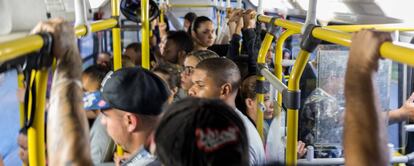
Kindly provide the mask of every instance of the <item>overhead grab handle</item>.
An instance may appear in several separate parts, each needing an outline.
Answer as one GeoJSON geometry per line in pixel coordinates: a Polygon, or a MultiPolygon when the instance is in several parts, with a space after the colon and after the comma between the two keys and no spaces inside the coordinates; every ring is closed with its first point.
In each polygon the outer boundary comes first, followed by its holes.
{"type": "Polygon", "coordinates": [[[85,26],[86,28],[86,32],[84,36],[86,36],[90,34],[91,32],[91,27],[87,20],[86,11],[86,9],[85,0],[75,0],[75,27],[81,26],[85,26]]]}
{"type": "Polygon", "coordinates": [[[307,26],[312,24],[313,25],[317,25],[316,18],[316,12],[317,4],[317,0],[309,0],[309,4],[307,14],[305,23],[301,30],[302,34],[304,34],[307,27],[307,26]]]}

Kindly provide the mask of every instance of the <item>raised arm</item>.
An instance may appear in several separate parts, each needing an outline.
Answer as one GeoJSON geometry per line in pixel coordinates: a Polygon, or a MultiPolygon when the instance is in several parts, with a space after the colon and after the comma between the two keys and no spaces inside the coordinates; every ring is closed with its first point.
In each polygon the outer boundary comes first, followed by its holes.
{"type": "Polygon", "coordinates": [[[380,166],[388,166],[389,156],[387,145],[386,125],[374,90],[373,80],[372,78],[378,67],[379,53],[379,46],[385,41],[390,40],[390,34],[365,30],[353,34],[352,41],[346,74],[345,87],[346,107],[344,133],[345,161],[346,165],[359,166],[373,165],[380,166]]]}
{"type": "Polygon", "coordinates": [[[397,123],[409,120],[409,121],[413,121],[414,119],[414,93],[412,93],[410,97],[405,101],[403,105],[399,108],[388,112],[389,124],[397,123]]]}
{"type": "Polygon", "coordinates": [[[256,74],[257,68],[257,62],[258,54],[260,47],[261,43],[261,39],[258,40],[256,39],[261,37],[257,35],[255,30],[256,26],[256,13],[253,9],[248,9],[243,16],[244,22],[244,26],[242,30],[243,38],[243,48],[244,46],[247,51],[248,57],[247,65],[248,63],[248,73],[251,74],[256,74]]]}
{"type": "Polygon", "coordinates": [[[35,33],[40,31],[53,33],[53,48],[52,53],[57,59],[57,67],[53,79],[50,104],[47,121],[47,139],[48,161],[48,165],[93,165],[90,157],[89,134],[87,123],[86,115],[82,108],[82,89],[80,81],[81,77],[82,63],[75,41],[74,29],[67,23],[60,19],[53,19],[38,24],[33,31],[35,33]]]}

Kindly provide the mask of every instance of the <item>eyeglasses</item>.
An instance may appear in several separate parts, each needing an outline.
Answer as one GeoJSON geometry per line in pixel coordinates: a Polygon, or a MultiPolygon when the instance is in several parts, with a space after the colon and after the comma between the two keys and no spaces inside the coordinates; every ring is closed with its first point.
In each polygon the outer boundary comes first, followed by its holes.
{"type": "Polygon", "coordinates": [[[184,71],[183,69],[184,74],[189,75],[191,75],[194,71],[194,67],[190,66],[184,66],[184,71]]]}

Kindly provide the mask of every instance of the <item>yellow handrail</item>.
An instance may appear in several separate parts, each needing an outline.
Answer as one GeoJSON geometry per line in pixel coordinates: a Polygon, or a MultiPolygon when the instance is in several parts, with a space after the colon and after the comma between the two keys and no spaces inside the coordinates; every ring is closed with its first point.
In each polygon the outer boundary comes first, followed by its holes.
{"type": "Polygon", "coordinates": [[[396,24],[371,24],[367,25],[332,25],[324,27],[325,28],[327,29],[340,31],[345,32],[353,32],[358,31],[362,29],[373,29],[381,31],[385,31],[389,32],[394,31],[414,31],[414,25],[396,24]]]}
{"type": "Polygon", "coordinates": [[[149,7],[149,1],[147,0],[141,0],[141,21],[142,39],[142,43],[141,47],[142,55],[142,67],[146,69],[150,69],[150,34],[149,15],[149,10],[148,5],[149,7]]]}
{"type": "MultiPolygon", "coordinates": [[[[286,155],[286,165],[296,165],[297,161],[297,152],[298,130],[298,109],[288,109],[287,112],[287,132],[286,155]]],[[[302,75],[304,69],[307,63],[309,56],[309,52],[307,52],[303,50],[301,50],[298,55],[298,57],[292,69],[292,71],[288,84],[288,90],[291,91],[299,91],[299,82],[302,75]]]]}
{"type": "Polygon", "coordinates": [[[169,7],[176,8],[205,8],[216,7],[216,6],[208,4],[169,4],[169,7]]]}
{"type": "MultiPolygon", "coordinates": [[[[274,72],[276,77],[280,80],[282,80],[282,74],[283,66],[282,68],[283,50],[283,46],[286,39],[291,36],[299,33],[289,30],[287,30],[281,34],[277,41],[276,46],[276,50],[274,62],[275,66],[274,72]]],[[[282,94],[283,93],[279,92],[278,93],[277,101],[278,103],[277,107],[273,107],[275,108],[275,116],[277,116],[278,117],[280,115],[281,107],[278,107],[282,105],[282,94]]]]}
{"type": "MultiPolygon", "coordinates": [[[[18,96],[19,98],[19,104],[20,126],[21,128],[24,127],[24,123],[25,123],[24,117],[26,116],[24,110],[25,109],[24,106],[24,102],[21,102],[20,100],[20,96],[18,96]]],[[[19,91],[18,93],[20,94],[20,91],[25,88],[24,85],[24,74],[22,72],[18,72],[18,80],[17,80],[19,91]]]]}
{"type": "MultiPolygon", "coordinates": [[[[274,62],[275,66],[274,73],[275,71],[275,76],[280,80],[282,80],[282,68],[283,50],[283,46],[286,39],[292,35],[296,34],[298,33],[290,30],[287,30],[281,34],[277,41],[276,46],[276,52],[274,62]]],[[[276,105],[274,108],[275,117],[276,121],[271,122],[273,123],[278,123],[280,124],[276,126],[283,126],[281,121],[281,117],[282,101],[282,92],[279,91],[277,95],[277,104],[274,105],[276,105]]],[[[283,147],[281,141],[282,140],[276,140],[276,146],[277,148],[281,148],[283,147]]],[[[278,136],[275,138],[279,138],[278,136]]]]}
{"type": "MultiPolygon", "coordinates": [[[[112,27],[113,50],[114,58],[113,56],[114,67],[114,71],[118,70],[122,68],[122,64],[121,47],[121,34],[120,36],[121,31],[119,25],[120,24],[116,24],[116,26],[112,27]]],[[[112,17],[118,19],[119,19],[119,0],[111,0],[112,17]]],[[[124,152],[121,146],[117,145],[117,155],[122,157],[124,152]]],[[[119,23],[119,20],[115,20],[118,22],[116,23],[119,23]]]]}
{"type": "Polygon", "coordinates": [[[36,84],[36,99],[35,108],[30,109],[35,109],[35,116],[30,114],[30,118],[34,118],[32,126],[27,130],[28,138],[28,151],[30,156],[29,159],[29,165],[42,166],[46,165],[46,151],[44,133],[45,133],[44,129],[45,119],[44,112],[45,114],[46,93],[48,76],[48,69],[44,68],[37,71],[35,75],[35,80],[34,84],[36,84]]]}
{"type": "MultiPolygon", "coordinates": [[[[396,45],[389,42],[386,42],[381,45],[380,50],[380,54],[382,57],[390,59],[394,61],[414,66],[414,49],[403,46],[396,45]]],[[[326,29],[330,27],[319,27],[312,30],[312,35],[316,38],[326,41],[344,46],[350,46],[351,40],[351,34],[334,30],[326,29]]],[[[302,23],[294,22],[286,20],[278,19],[273,23],[276,25],[300,33],[303,25],[302,23]]],[[[271,21],[271,17],[262,15],[258,17],[258,21],[267,23],[271,21]]]]}
{"type": "MultiPolygon", "coordinates": [[[[90,26],[92,32],[96,32],[108,29],[116,26],[118,22],[116,19],[111,18],[109,19],[97,21],[91,24],[91,28],[90,26]]],[[[86,35],[87,31],[87,30],[86,26],[82,25],[75,27],[75,33],[78,37],[86,35]]]]}
{"type": "MultiPolygon", "coordinates": [[[[256,95],[257,111],[257,115],[256,124],[257,130],[262,139],[264,138],[263,129],[263,123],[264,119],[263,112],[262,112],[260,104],[262,104],[264,101],[264,96],[265,94],[257,92],[256,95]]],[[[268,33],[265,36],[258,54],[258,58],[257,61],[258,65],[264,65],[266,62],[266,55],[272,43],[274,37],[272,34],[268,33]]],[[[262,82],[266,79],[262,76],[258,76],[257,79],[258,82],[262,82]]],[[[260,86],[258,85],[257,85],[255,86],[260,86]]]]}
{"type": "MultiPolygon", "coordinates": [[[[23,56],[27,54],[38,50],[42,48],[44,42],[41,36],[37,35],[29,35],[29,36],[22,38],[5,42],[4,43],[0,43],[0,63],[23,56]]],[[[106,20],[98,21],[91,24],[91,31],[94,32],[104,30],[108,28],[114,27],[117,23],[117,20],[113,19],[108,19],[106,20]]],[[[87,30],[85,26],[83,25],[82,25],[75,28],[75,33],[77,36],[81,36],[85,35],[87,30]]]]}
{"type": "Polygon", "coordinates": [[[10,41],[3,43],[0,44],[0,63],[2,63],[6,61],[20,57],[28,53],[38,50],[43,46],[44,42],[41,36],[39,35],[31,35],[24,38],[22,38],[10,41]]]}

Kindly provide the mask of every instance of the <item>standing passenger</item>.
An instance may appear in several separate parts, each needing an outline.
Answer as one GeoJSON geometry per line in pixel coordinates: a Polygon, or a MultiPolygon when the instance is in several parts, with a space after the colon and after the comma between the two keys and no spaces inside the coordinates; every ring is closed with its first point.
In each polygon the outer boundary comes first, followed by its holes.
{"type": "Polygon", "coordinates": [[[186,32],[182,31],[173,31],[168,34],[166,43],[164,47],[164,51],[162,53],[162,59],[167,62],[174,64],[176,64],[183,65],[184,61],[185,55],[189,53],[193,50],[193,43],[191,38],[186,32]]]}
{"type": "Polygon", "coordinates": [[[177,166],[212,166],[216,165],[235,166],[246,166],[249,164],[248,143],[246,132],[243,122],[233,109],[220,100],[212,100],[196,98],[186,98],[170,106],[161,120],[155,134],[155,138],[158,156],[161,162],[166,165],[177,166]]]}
{"type": "Polygon", "coordinates": [[[187,94],[187,92],[191,87],[193,85],[191,81],[191,76],[197,64],[204,60],[204,59],[215,58],[219,57],[215,52],[208,50],[200,50],[198,51],[194,51],[188,54],[185,59],[183,65],[184,65],[184,69],[182,73],[181,74],[181,87],[187,94]]]}
{"type": "Polygon", "coordinates": [[[216,37],[214,24],[211,19],[205,16],[201,16],[196,18],[192,24],[191,30],[191,34],[193,39],[194,45],[194,50],[207,50],[207,48],[213,45],[216,37]]]}
{"type": "Polygon", "coordinates": [[[203,61],[198,64],[193,73],[191,78],[193,84],[189,91],[189,96],[194,96],[213,99],[221,99],[227,104],[232,107],[242,120],[246,128],[249,142],[249,146],[250,162],[251,165],[260,165],[265,163],[265,154],[263,145],[262,140],[259,135],[255,127],[246,116],[241,113],[236,107],[235,102],[236,97],[241,80],[240,72],[236,64],[230,60],[225,58],[211,58],[203,61]]]}
{"type": "Polygon", "coordinates": [[[157,76],[148,70],[137,68],[123,68],[107,76],[103,82],[102,91],[104,99],[108,102],[112,109],[102,111],[103,116],[101,120],[102,124],[106,127],[108,133],[115,143],[121,146],[124,151],[124,156],[117,156],[123,159],[120,164],[123,165],[146,165],[155,162],[155,157],[150,153],[149,148],[151,141],[150,137],[158,122],[158,118],[162,111],[162,106],[167,100],[169,93],[163,81],[157,76]]]}

